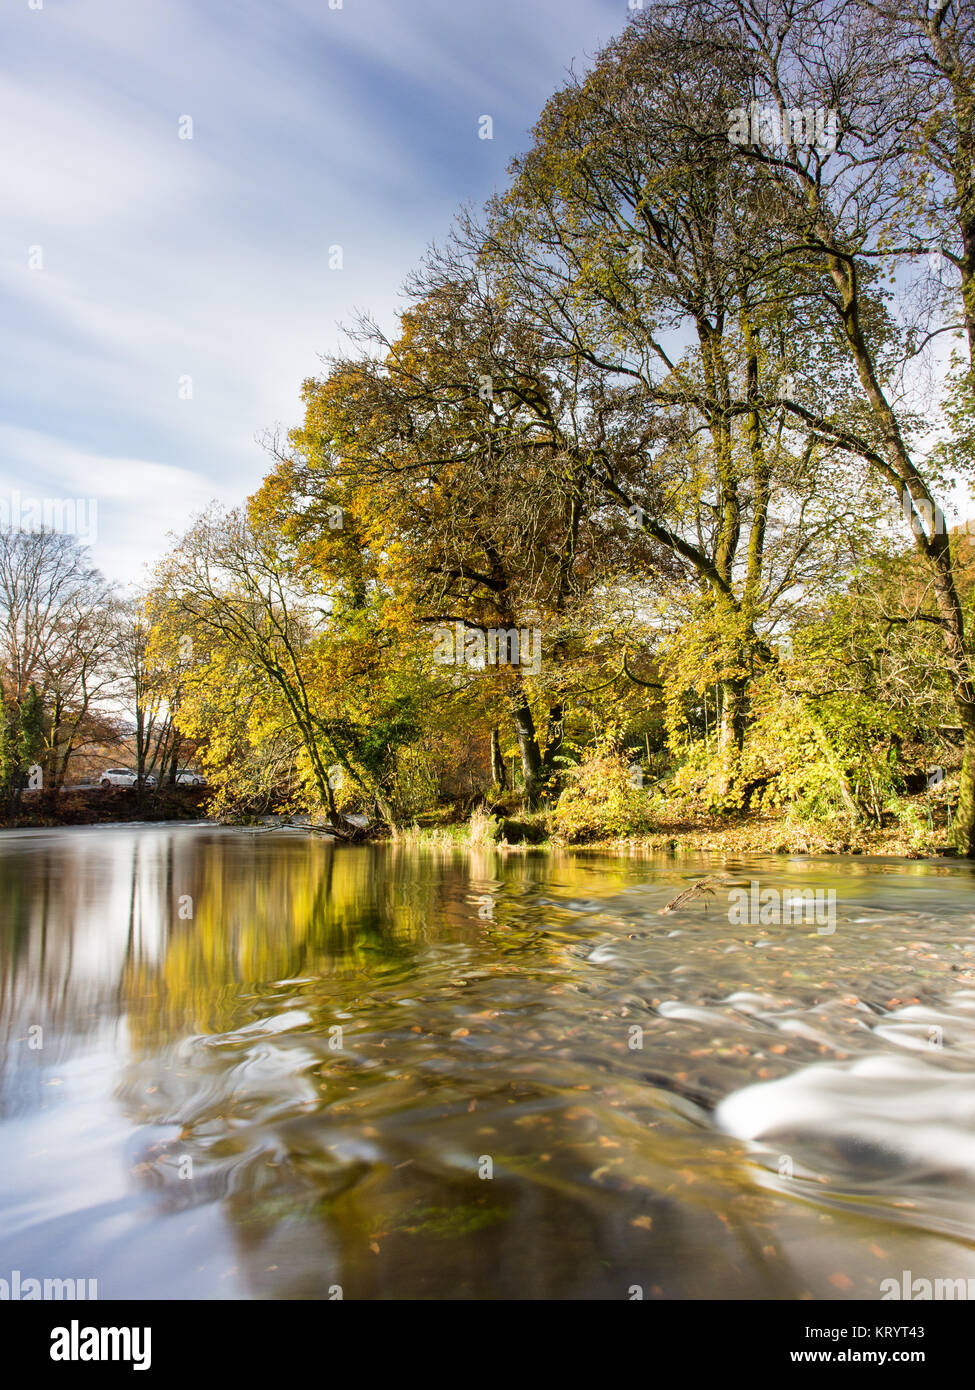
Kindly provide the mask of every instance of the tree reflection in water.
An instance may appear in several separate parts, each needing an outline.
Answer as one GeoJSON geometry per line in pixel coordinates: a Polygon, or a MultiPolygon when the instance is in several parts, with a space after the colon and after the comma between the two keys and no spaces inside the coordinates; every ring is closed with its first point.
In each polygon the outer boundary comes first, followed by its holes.
{"type": "Polygon", "coordinates": [[[96,1265],[103,1296],[468,1297],[878,1297],[879,1280],[903,1269],[966,1276],[972,1179],[933,1162],[871,1164],[869,1132],[850,1146],[839,1123],[804,1124],[803,1091],[793,1092],[791,1132],[776,1135],[773,1117],[751,1145],[718,1130],[711,1107],[739,1088],[791,1076],[800,1088],[811,1063],[830,1063],[850,1091],[856,1059],[902,1054],[915,998],[942,1017],[947,1043],[934,1063],[965,1086],[975,1032],[966,1028],[961,925],[970,926],[970,870],[961,865],[794,860],[730,867],[772,883],[836,888],[841,918],[837,934],[731,925],[719,901],[659,917],[660,906],[712,864],[515,852],[336,846],[298,835],[177,828],[124,828],[8,835],[2,847],[2,1083],[8,1251],[23,1266],[48,1247],[96,1265]],[[40,1023],[44,1047],[27,1044],[40,1023]]]}

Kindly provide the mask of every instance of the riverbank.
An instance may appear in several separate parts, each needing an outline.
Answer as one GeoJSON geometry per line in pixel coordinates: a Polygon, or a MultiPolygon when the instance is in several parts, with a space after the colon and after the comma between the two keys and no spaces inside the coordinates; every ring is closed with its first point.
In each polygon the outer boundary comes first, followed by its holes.
{"type": "Polygon", "coordinates": [[[0,829],[21,829],[131,822],[189,820],[206,820],[205,805],[208,793],[206,788],[184,786],[137,790],[123,787],[70,789],[53,798],[35,793],[26,793],[20,801],[0,816],[0,829]]]}
{"type": "MultiPolygon", "coordinates": [[[[901,816],[886,815],[883,824],[852,822],[840,817],[828,822],[803,821],[787,813],[754,813],[731,817],[696,815],[678,808],[661,813],[654,829],[637,834],[601,835],[569,839],[554,828],[547,812],[525,813],[512,806],[510,814],[490,816],[479,810],[468,820],[460,820],[445,809],[435,821],[395,829],[390,836],[393,841],[431,847],[495,845],[523,849],[582,849],[617,854],[670,854],[674,853],[860,855],[920,858],[953,856],[947,825],[937,807],[930,813],[923,797],[906,800],[901,816]]],[[[136,822],[206,822],[206,788],[180,787],[137,792],[127,788],[82,789],[65,793],[54,802],[24,799],[12,814],[0,818],[0,830],[136,822]]],[[[289,817],[264,817],[265,828],[310,829],[289,817]]],[[[324,825],[316,833],[329,838],[324,825]]],[[[379,831],[376,838],[385,838],[388,832],[379,831]]]]}
{"type": "Polygon", "coordinates": [[[596,840],[588,846],[618,853],[639,850],[645,852],[719,852],[729,854],[769,854],[862,855],[919,858],[955,855],[945,828],[897,824],[884,826],[839,823],[820,825],[791,822],[787,817],[757,816],[730,824],[673,824],[646,836],[596,840]]]}
{"type": "Polygon", "coordinates": [[[759,812],[733,816],[709,816],[675,807],[661,812],[654,828],[635,834],[597,834],[576,838],[559,834],[546,812],[490,816],[476,812],[470,821],[419,825],[398,832],[393,838],[434,846],[469,844],[482,847],[492,844],[511,847],[539,849],[572,848],[619,854],[644,853],[676,853],[864,855],[919,859],[954,855],[943,807],[929,808],[923,797],[906,798],[900,815],[887,814],[881,824],[837,817],[829,821],[803,820],[787,812],[759,812]]]}

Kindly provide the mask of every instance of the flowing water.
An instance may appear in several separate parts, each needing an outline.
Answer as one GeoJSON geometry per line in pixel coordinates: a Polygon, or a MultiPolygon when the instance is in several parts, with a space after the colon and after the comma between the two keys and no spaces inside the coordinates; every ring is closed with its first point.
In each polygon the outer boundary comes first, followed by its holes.
{"type": "Polygon", "coordinates": [[[127,826],[5,833],[0,844],[0,1277],[96,1279],[98,1298],[874,1298],[918,1280],[975,1282],[975,880],[967,863],[852,858],[679,859],[339,845],[295,833],[127,826]],[[784,892],[811,888],[836,893],[831,924],[759,922],[729,911],[733,884],[784,892]],[[704,874],[727,880],[666,915],[660,909],[704,874]]]}

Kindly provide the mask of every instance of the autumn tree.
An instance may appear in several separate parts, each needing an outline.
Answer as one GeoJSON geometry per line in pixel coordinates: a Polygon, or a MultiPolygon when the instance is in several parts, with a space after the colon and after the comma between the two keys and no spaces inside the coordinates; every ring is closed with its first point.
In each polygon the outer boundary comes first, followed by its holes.
{"type": "Polygon", "coordinates": [[[529,383],[531,402],[582,467],[591,486],[652,542],[656,571],[662,551],[683,582],[668,593],[668,608],[681,604],[688,623],[708,631],[706,681],[719,687],[718,792],[730,790],[744,737],[748,680],[769,654],[768,635],[782,619],[776,603],[836,555],[835,537],[862,531],[872,502],[861,462],[836,439],[803,427],[784,405],[813,363],[838,414],[849,400],[853,381],[823,312],[813,304],[794,305],[787,272],[767,252],[756,177],[747,164],[731,161],[724,122],[737,68],[719,50],[688,49],[685,30],[645,16],[602,52],[589,72],[552,97],[537,124],[533,148],[512,164],[513,186],[491,204],[486,228],[468,219],[460,233],[466,247],[494,267],[508,297],[545,343],[563,376],[587,381],[583,409],[570,422],[559,418],[543,382],[529,383]]]}
{"type": "Polygon", "coordinates": [[[391,763],[398,747],[413,735],[418,692],[411,686],[409,661],[390,662],[388,636],[376,621],[375,596],[337,586],[323,592],[323,580],[274,522],[268,499],[225,513],[215,507],[198,519],[161,566],[154,589],[154,654],[172,667],[182,652],[192,653],[182,676],[178,722],[183,732],[203,742],[208,766],[220,782],[221,762],[239,770],[241,756],[274,745],[307,806],[324,809],[330,826],[346,834],[351,830],[336,801],[339,778],[358,790],[371,811],[384,820],[395,815],[386,798],[391,763]]]}
{"type": "Polygon", "coordinates": [[[902,618],[938,626],[964,743],[955,829],[956,846],[967,854],[975,853],[975,705],[971,637],[959,591],[944,507],[945,479],[921,443],[923,422],[904,387],[904,366],[944,328],[944,299],[954,296],[964,324],[969,322],[971,259],[971,123],[972,25],[962,7],[948,3],[923,16],[913,3],[795,4],[788,0],[697,0],[687,8],[663,3],[631,26],[638,41],[661,25],[680,37],[687,63],[693,64],[731,53],[738,68],[725,102],[728,113],[758,112],[760,128],[725,143],[733,160],[760,181],[758,205],[769,253],[791,276],[790,313],[806,303],[824,310],[855,374],[857,401],[847,420],[839,420],[816,398],[785,403],[796,422],[860,456],[903,510],[919,553],[931,568],[931,606],[902,618]],[[793,113],[827,112],[828,138],[797,131],[793,113]],[[898,275],[913,283],[904,301],[915,311],[899,323],[888,307],[898,275]],[[944,266],[955,267],[953,284],[943,281],[944,266]]]}
{"type": "Polygon", "coordinates": [[[30,757],[41,765],[45,787],[55,792],[63,785],[72,757],[88,742],[97,741],[104,727],[100,717],[108,699],[112,678],[113,590],[74,538],[54,532],[8,530],[0,533],[0,680],[8,718],[16,728],[24,722],[20,714],[25,702],[40,701],[42,734],[30,757]]]}

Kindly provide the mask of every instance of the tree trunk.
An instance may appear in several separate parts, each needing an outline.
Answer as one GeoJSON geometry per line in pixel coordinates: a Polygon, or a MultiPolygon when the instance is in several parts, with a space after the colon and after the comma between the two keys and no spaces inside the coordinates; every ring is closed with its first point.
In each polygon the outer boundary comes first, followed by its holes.
{"type": "Polygon", "coordinates": [[[959,790],[952,828],[952,843],[960,854],[975,858],[975,710],[965,727],[964,749],[959,781],[959,790]]]}
{"type": "Polygon", "coordinates": [[[742,679],[722,681],[719,686],[720,701],[715,782],[716,794],[722,798],[727,797],[736,780],[744,742],[745,720],[745,684],[742,679]]]}
{"type": "Polygon", "coordinates": [[[526,800],[530,810],[537,809],[542,793],[542,761],[534,721],[526,694],[520,689],[512,699],[512,714],[521,758],[526,800]]]}
{"type": "MultiPolygon", "coordinates": [[[[933,592],[941,623],[947,660],[946,669],[958,715],[966,734],[958,810],[953,837],[956,847],[967,856],[975,855],[975,684],[972,679],[969,638],[964,607],[960,597],[945,516],[907,449],[896,417],[881,388],[875,365],[862,328],[856,276],[841,255],[829,254],[830,275],[842,296],[843,330],[866,397],[881,431],[887,466],[881,470],[894,487],[898,501],[909,516],[917,550],[931,564],[933,592]]],[[[828,233],[826,227],[818,224],[816,231],[828,233]]]]}
{"type": "Polygon", "coordinates": [[[506,791],[508,786],[507,771],[501,748],[499,729],[495,726],[491,731],[491,767],[493,784],[501,792],[506,791]]]}
{"type": "Polygon", "coordinates": [[[136,706],[136,752],[137,790],[140,794],[143,789],[145,770],[145,726],[144,711],[141,705],[136,706]]]}
{"type": "Polygon", "coordinates": [[[552,706],[549,711],[548,736],[543,761],[546,792],[553,800],[560,787],[560,775],[556,760],[560,754],[564,743],[564,707],[560,704],[552,706]]]}

